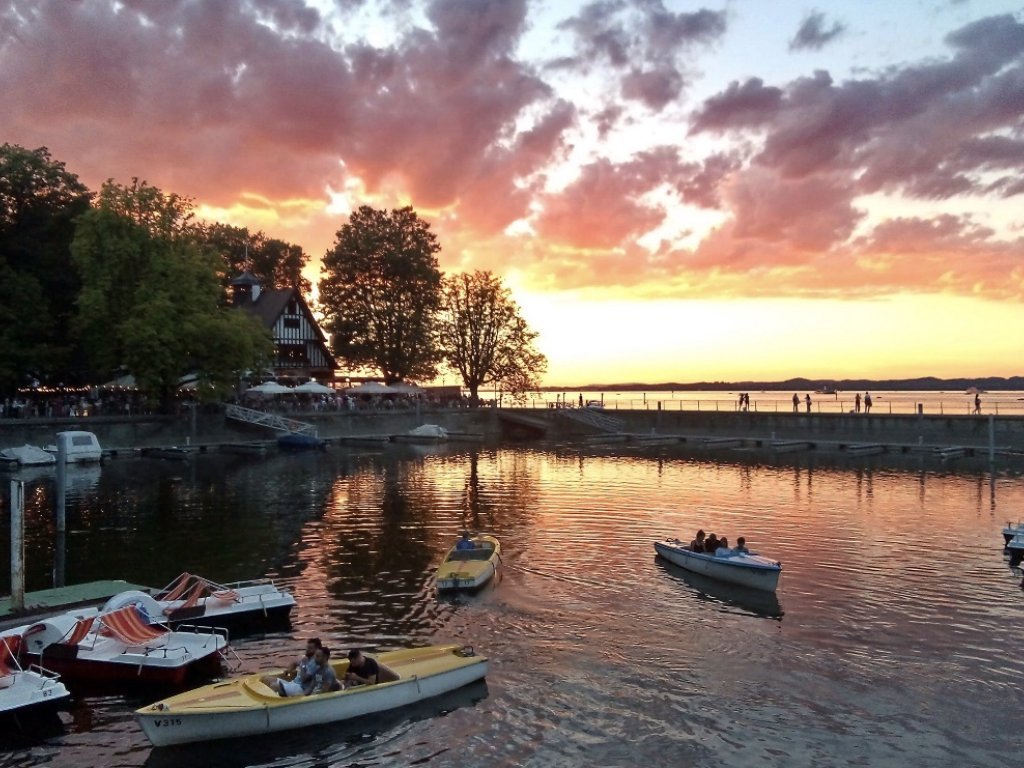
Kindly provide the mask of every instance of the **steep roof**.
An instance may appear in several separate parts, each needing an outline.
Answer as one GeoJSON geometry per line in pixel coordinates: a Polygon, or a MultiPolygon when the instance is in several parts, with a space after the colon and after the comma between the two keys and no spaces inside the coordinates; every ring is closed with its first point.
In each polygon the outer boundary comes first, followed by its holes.
{"type": "Polygon", "coordinates": [[[287,289],[266,289],[261,291],[255,301],[246,303],[243,307],[257,316],[267,328],[272,328],[280,315],[295,292],[293,288],[287,289]]]}
{"type": "Polygon", "coordinates": [[[231,280],[230,285],[235,286],[241,286],[246,285],[250,286],[259,285],[260,281],[254,275],[247,271],[246,271],[237,277],[231,280]]]}

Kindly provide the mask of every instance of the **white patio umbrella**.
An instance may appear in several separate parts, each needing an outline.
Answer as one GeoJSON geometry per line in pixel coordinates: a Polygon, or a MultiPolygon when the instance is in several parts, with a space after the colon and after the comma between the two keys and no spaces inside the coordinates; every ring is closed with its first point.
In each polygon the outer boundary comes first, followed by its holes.
{"type": "Polygon", "coordinates": [[[363,383],[356,387],[350,388],[346,391],[350,394],[361,395],[395,394],[396,390],[379,382],[368,381],[363,383]]]}
{"type": "Polygon", "coordinates": [[[334,390],[329,387],[315,381],[309,381],[293,388],[292,391],[298,394],[333,394],[334,390]]]}
{"type": "Polygon", "coordinates": [[[291,388],[281,385],[274,381],[269,381],[259,385],[249,388],[245,391],[250,394],[273,395],[287,394],[294,392],[291,388]]]}
{"type": "Polygon", "coordinates": [[[414,384],[403,382],[397,382],[390,387],[397,393],[411,395],[416,395],[426,393],[425,389],[414,384]]]}

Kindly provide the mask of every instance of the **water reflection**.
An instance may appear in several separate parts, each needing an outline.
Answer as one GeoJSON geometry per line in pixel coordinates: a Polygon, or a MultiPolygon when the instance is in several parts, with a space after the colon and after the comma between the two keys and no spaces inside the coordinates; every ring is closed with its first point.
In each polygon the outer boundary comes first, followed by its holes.
{"type": "Polygon", "coordinates": [[[743,612],[766,618],[781,619],[784,614],[776,594],[731,584],[686,570],[659,557],[655,557],[655,562],[670,577],[686,585],[695,599],[716,603],[725,609],[736,608],[743,612]]]}
{"type": "MultiPolygon", "coordinates": [[[[237,764],[452,764],[440,745],[457,747],[459,764],[678,765],[902,764],[909,753],[921,764],[995,765],[1016,756],[1024,660],[1013,652],[1024,614],[1020,575],[1003,560],[1001,526],[1024,506],[1020,474],[977,472],[962,466],[804,455],[717,454],[711,458],[668,446],[609,445],[506,449],[473,445],[413,450],[407,446],[261,458],[211,455],[189,465],[145,459],[119,460],[104,466],[96,486],[69,494],[66,568],[69,582],[116,577],[159,585],[186,569],[222,582],[270,574],[294,592],[299,602],[291,630],[235,640],[244,673],[287,661],[311,635],[336,648],[382,649],[448,641],[471,644],[492,659],[487,698],[443,716],[408,721],[404,714],[353,729],[317,729],[285,742],[223,757],[237,764]],[[668,536],[689,538],[698,527],[737,539],[786,563],[779,590],[772,604],[654,562],[651,541],[668,536]],[[463,527],[495,534],[503,542],[503,579],[477,595],[438,601],[433,588],[434,570],[463,527]]],[[[159,762],[130,717],[133,700],[84,696],[69,727],[9,765],[58,765],[159,762]]],[[[52,489],[44,480],[29,495],[29,589],[47,587],[53,558],[52,489]]]]}

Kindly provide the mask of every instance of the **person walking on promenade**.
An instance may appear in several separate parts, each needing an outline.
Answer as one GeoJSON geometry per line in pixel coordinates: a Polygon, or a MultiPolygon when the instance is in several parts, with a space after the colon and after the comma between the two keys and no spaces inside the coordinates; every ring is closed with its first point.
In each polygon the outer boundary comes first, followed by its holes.
{"type": "Polygon", "coordinates": [[[981,407],[980,394],[976,393],[974,400],[974,414],[981,414],[981,407]]]}
{"type": "Polygon", "coordinates": [[[799,398],[797,393],[794,393],[792,398],[793,408],[793,413],[797,413],[799,409],[799,398]]]}
{"type": "Polygon", "coordinates": [[[861,397],[858,392],[855,397],[855,412],[858,413],[861,411],[861,397]]]}
{"type": "Polygon", "coordinates": [[[812,400],[809,393],[805,395],[806,412],[811,413],[812,400]]]}
{"type": "Polygon", "coordinates": [[[872,405],[872,399],[869,392],[865,392],[864,401],[864,409],[865,413],[870,413],[872,405]]]}

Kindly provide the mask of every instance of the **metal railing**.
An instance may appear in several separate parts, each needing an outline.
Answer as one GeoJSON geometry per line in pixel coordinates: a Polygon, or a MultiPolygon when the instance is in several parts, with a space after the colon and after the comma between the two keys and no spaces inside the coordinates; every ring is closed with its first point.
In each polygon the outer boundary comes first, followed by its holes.
{"type": "Polygon", "coordinates": [[[227,418],[291,434],[316,436],[316,425],[309,423],[287,418],[274,413],[270,413],[233,404],[228,404],[224,412],[227,418]]]}

